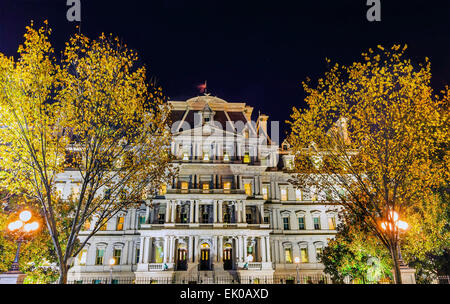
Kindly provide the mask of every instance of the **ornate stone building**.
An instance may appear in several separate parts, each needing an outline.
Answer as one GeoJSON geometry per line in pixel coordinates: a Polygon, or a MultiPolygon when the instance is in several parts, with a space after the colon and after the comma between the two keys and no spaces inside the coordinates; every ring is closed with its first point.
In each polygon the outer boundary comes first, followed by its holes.
{"type": "MultiPolygon", "coordinates": [[[[322,273],[323,266],[317,262],[317,255],[335,233],[336,221],[335,205],[325,200],[324,193],[317,193],[312,189],[296,189],[288,182],[292,177],[293,156],[289,154],[289,145],[284,141],[280,148],[268,134],[268,116],[260,114],[254,123],[251,119],[253,108],[243,103],[230,103],[216,97],[205,95],[192,98],[186,101],[172,101],[173,140],[170,151],[176,156],[175,164],[179,167],[179,175],[169,185],[162,185],[160,193],[151,201],[144,203],[140,208],[123,211],[105,225],[103,229],[94,235],[75,261],[69,273],[69,280],[109,278],[111,269],[115,279],[130,277],[148,282],[194,282],[201,278],[201,282],[254,282],[271,279],[277,276],[297,276],[297,267],[302,276],[311,276],[322,273]],[[113,256],[117,265],[110,267],[108,262],[113,256]]],[[[66,172],[60,183],[61,190],[66,193],[75,178],[66,172]]],[[[278,135],[276,125],[272,125],[272,134],[278,135]]],[[[86,232],[81,232],[80,239],[86,238],[86,232]]]]}

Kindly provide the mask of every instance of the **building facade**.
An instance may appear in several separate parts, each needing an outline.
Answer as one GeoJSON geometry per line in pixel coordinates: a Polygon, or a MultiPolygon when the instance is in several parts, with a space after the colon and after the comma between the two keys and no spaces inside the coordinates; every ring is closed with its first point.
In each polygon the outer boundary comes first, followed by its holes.
{"type": "MultiPolygon", "coordinates": [[[[206,94],[183,101],[172,101],[172,134],[171,152],[176,158],[174,164],[178,167],[179,173],[170,184],[162,185],[159,193],[150,201],[143,203],[140,208],[125,210],[109,221],[90,239],[88,244],[79,254],[69,272],[69,281],[84,280],[97,280],[112,275],[115,279],[130,278],[147,282],[256,282],[261,281],[268,282],[276,276],[296,277],[297,271],[303,276],[314,276],[322,273],[323,267],[317,260],[317,255],[336,232],[337,218],[336,205],[325,199],[325,195],[312,189],[296,189],[289,181],[292,177],[293,156],[289,152],[289,145],[284,141],[280,147],[268,134],[268,116],[259,114],[254,123],[252,119],[253,108],[243,103],[232,103],[206,94]],[[108,265],[111,258],[116,262],[114,266],[108,265]]],[[[71,189],[77,178],[66,171],[58,185],[65,194],[71,189]]],[[[79,235],[82,241],[88,233],[89,227],[79,235]]],[[[277,134],[276,128],[272,125],[272,134],[277,134]]]]}

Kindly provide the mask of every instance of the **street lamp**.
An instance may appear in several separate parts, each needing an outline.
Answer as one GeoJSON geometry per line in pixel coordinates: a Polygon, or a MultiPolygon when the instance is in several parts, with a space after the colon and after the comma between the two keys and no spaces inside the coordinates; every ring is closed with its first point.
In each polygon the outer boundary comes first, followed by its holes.
{"type": "Polygon", "coordinates": [[[111,258],[109,259],[110,271],[110,284],[112,284],[112,275],[113,265],[115,265],[116,261],[115,262],[115,258],[111,258]]]}
{"type": "MultiPolygon", "coordinates": [[[[406,231],[409,227],[408,223],[404,221],[399,220],[398,212],[394,211],[390,211],[388,215],[388,218],[392,219],[394,223],[394,228],[391,223],[391,222],[382,221],[380,225],[381,227],[384,231],[392,231],[397,233],[397,237],[399,241],[400,239],[400,231],[406,231]]],[[[398,255],[400,265],[404,266],[404,263],[401,254],[401,249],[399,243],[398,246],[398,255]]]]}
{"type": "Polygon", "coordinates": [[[32,236],[33,233],[38,230],[40,225],[38,221],[32,221],[33,214],[28,210],[23,210],[15,221],[11,221],[8,225],[8,229],[11,234],[17,237],[17,242],[18,244],[16,253],[15,258],[9,270],[15,272],[19,271],[19,265],[20,249],[21,243],[25,241],[32,236]]]}
{"type": "Polygon", "coordinates": [[[296,265],[297,280],[297,284],[300,284],[299,269],[300,258],[298,257],[296,257],[295,256],[294,261],[296,265]]]}

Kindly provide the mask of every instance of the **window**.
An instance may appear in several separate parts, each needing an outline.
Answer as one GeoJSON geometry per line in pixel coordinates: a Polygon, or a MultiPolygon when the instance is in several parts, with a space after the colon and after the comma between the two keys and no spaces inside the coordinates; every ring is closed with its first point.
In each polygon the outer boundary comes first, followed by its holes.
{"type": "Polygon", "coordinates": [[[251,196],[253,194],[252,192],[252,188],[251,183],[248,183],[244,184],[244,186],[245,192],[247,196],[251,196]]]}
{"type": "Polygon", "coordinates": [[[313,219],[314,224],[314,228],[315,230],[319,230],[321,229],[320,226],[320,220],[319,216],[314,216],[313,219]]]}
{"type": "Polygon", "coordinates": [[[87,249],[83,249],[79,254],[78,261],[80,266],[81,265],[86,265],[87,255],[87,249]]]}
{"type": "Polygon", "coordinates": [[[245,152],[243,162],[246,163],[250,163],[250,159],[249,152],[245,152]]]}
{"type": "Polygon", "coordinates": [[[183,152],[183,161],[188,161],[189,160],[189,156],[187,152],[183,152]]]}
{"type": "Polygon", "coordinates": [[[318,261],[320,259],[319,256],[321,253],[322,255],[323,249],[322,247],[316,247],[316,257],[318,261]]]}
{"type": "Polygon", "coordinates": [[[163,261],[164,254],[163,249],[161,246],[156,246],[155,249],[155,263],[162,263],[163,261]]]}
{"type": "Polygon", "coordinates": [[[304,230],[305,228],[305,220],[304,216],[302,216],[298,218],[299,231],[300,230],[304,230]]]}
{"type": "Polygon", "coordinates": [[[289,224],[289,217],[283,217],[283,228],[284,230],[288,230],[290,229],[289,224]]]}
{"type": "Polygon", "coordinates": [[[265,216],[264,217],[264,224],[269,224],[269,216],[267,215],[265,216]]]}
{"type": "Polygon", "coordinates": [[[96,253],[96,259],[95,264],[98,265],[103,265],[104,249],[97,248],[96,253]]]}
{"type": "Polygon", "coordinates": [[[124,224],[124,216],[121,216],[117,218],[117,225],[116,230],[121,231],[123,230],[124,224]]]}
{"type": "Polygon", "coordinates": [[[262,192],[263,198],[264,200],[268,200],[268,186],[266,185],[265,184],[262,188],[262,192]]]}
{"type": "Polygon", "coordinates": [[[303,247],[305,248],[301,248],[300,252],[301,256],[301,262],[304,263],[308,263],[309,259],[308,258],[308,252],[307,248],[303,247]]]}
{"type": "Polygon", "coordinates": [[[167,192],[167,186],[166,184],[162,184],[159,190],[159,195],[165,195],[167,192]]]}
{"type": "Polygon", "coordinates": [[[293,163],[292,159],[287,159],[286,164],[286,168],[289,170],[293,170],[293,163]]]}
{"type": "Polygon", "coordinates": [[[103,220],[102,218],[101,225],[101,226],[99,230],[101,231],[105,231],[107,227],[107,220],[105,217],[103,220]]]}
{"type": "MultiPolygon", "coordinates": [[[[136,249],[135,260],[135,264],[138,264],[140,259],[140,249],[138,246],[136,249]]],[[[139,246],[139,245],[140,244],[136,245],[139,246]]]]}
{"type": "Polygon", "coordinates": [[[223,159],[224,161],[228,162],[230,160],[228,152],[224,152],[223,159]]]}
{"type": "Polygon", "coordinates": [[[122,249],[118,248],[115,248],[113,252],[113,256],[115,261],[115,265],[119,265],[120,264],[121,256],[122,249]]]}
{"type": "Polygon", "coordinates": [[[187,190],[189,187],[189,183],[185,181],[182,181],[181,184],[181,189],[183,190],[187,190]]]}
{"type": "Polygon", "coordinates": [[[246,213],[246,223],[248,224],[252,224],[252,214],[250,213],[246,213]]]}
{"type": "Polygon", "coordinates": [[[302,199],[302,191],[300,189],[296,189],[296,199],[297,201],[301,201],[302,199]]]}
{"type": "Polygon", "coordinates": [[[336,228],[336,221],[334,216],[332,217],[328,217],[328,225],[330,230],[335,230],[336,228]]]}
{"type": "Polygon", "coordinates": [[[138,228],[141,228],[141,225],[144,224],[145,224],[146,219],[144,215],[140,215],[138,219],[138,228]]]}
{"type": "Polygon", "coordinates": [[[292,263],[292,249],[290,248],[286,248],[284,249],[285,253],[285,259],[286,263],[292,263]]]}
{"type": "Polygon", "coordinates": [[[205,190],[209,190],[210,189],[210,185],[209,182],[203,182],[202,185],[202,189],[205,190]]]}
{"type": "Polygon", "coordinates": [[[281,197],[281,201],[287,201],[287,190],[286,188],[282,188],[280,189],[281,197]]]}
{"type": "Polygon", "coordinates": [[[230,190],[231,188],[231,182],[227,181],[223,183],[223,189],[226,190],[230,190]]]}
{"type": "Polygon", "coordinates": [[[209,161],[210,160],[209,155],[209,153],[208,152],[204,152],[203,155],[203,160],[205,161],[209,161]]]}

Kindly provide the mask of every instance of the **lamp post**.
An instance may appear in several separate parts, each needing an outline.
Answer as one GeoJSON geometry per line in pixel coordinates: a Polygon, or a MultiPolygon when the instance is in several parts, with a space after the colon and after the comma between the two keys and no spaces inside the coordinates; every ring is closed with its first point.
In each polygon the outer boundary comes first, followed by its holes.
{"type": "MultiPolygon", "coordinates": [[[[399,220],[398,212],[394,211],[390,211],[388,215],[388,219],[391,219],[394,224],[393,226],[390,221],[385,221],[381,222],[380,227],[381,225],[382,230],[390,232],[397,233],[396,234],[398,241],[397,243],[398,257],[399,266],[403,266],[405,265],[403,259],[402,259],[400,243],[400,231],[404,231],[403,232],[407,230],[409,226],[407,222],[399,220]]],[[[398,282],[401,282],[401,278],[397,278],[398,282]]]]}
{"type": "Polygon", "coordinates": [[[299,257],[295,257],[294,260],[294,261],[296,265],[297,282],[297,284],[300,284],[299,269],[300,258],[299,257]]]}
{"type": "Polygon", "coordinates": [[[33,214],[29,210],[25,210],[20,213],[18,219],[9,223],[8,225],[8,229],[11,234],[17,236],[17,249],[16,253],[15,258],[9,270],[11,272],[19,272],[19,266],[20,248],[22,243],[28,238],[30,238],[33,233],[38,230],[40,225],[38,221],[32,221],[33,214]]]}
{"type": "Polygon", "coordinates": [[[110,272],[110,283],[111,285],[113,281],[112,280],[112,275],[113,265],[115,265],[115,258],[111,258],[110,260],[109,258],[110,272]]]}

